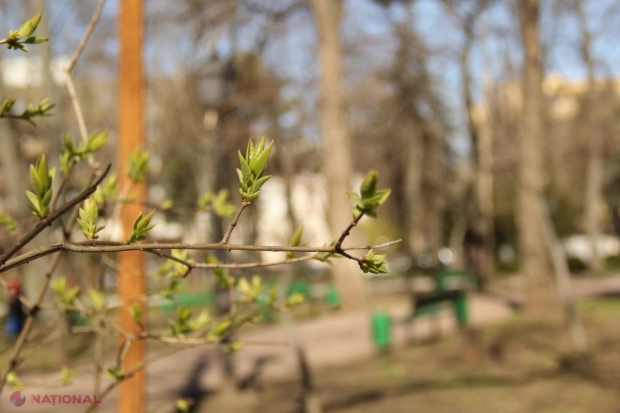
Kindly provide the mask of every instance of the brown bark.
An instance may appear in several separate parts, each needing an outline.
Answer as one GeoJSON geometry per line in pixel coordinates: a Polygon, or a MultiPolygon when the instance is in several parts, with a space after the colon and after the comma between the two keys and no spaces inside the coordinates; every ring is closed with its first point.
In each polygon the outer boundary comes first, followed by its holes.
{"type": "MultiPolygon", "coordinates": [[[[350,178],[352,171],[352,150],[351,139],[347,124],[342,75],[342,55],[340,29],[342,10],[342,0],[312,0],[318,36],[318,53],[320,68],[319,84],[321,131],[324,141],[324,172],[327,180],[328,198],[328,220],[332,234],[339,234],[352,220],[351,206],[346,193],[350,188],[350,178]]],[[[334,275],[341,294],[343,307],[352,308],[360,306],[365,299],[365,286],[363,276],[350,260],[335,260],[334,275]]]]}
{"type": "Polygon", "coordinates": [[[541,85],[543,73],[541,62],[540,27],[540,0],[522,0],[520,4],[522,34],[524,50],[524,72],[522,134],[520,144],[520,157],[518,206],[517,217],[521,271],[525,279],[528,311],[532,313],[544,312],[548,309],[551,287],[547,257],[545,253],[545,247],[537,213],[537,204],[541,196],[544,183],[543,156],[543,107],[541,85]]]}

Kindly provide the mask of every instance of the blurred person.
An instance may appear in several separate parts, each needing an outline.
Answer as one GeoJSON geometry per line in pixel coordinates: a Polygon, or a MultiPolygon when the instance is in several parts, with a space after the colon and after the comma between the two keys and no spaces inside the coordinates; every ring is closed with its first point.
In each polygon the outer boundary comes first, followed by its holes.
{"type": "Polygon", "coordinates": [[[5,329],[6,337],[10,340],[14,340],[21,332],[24,326],[25,314],[22,304],[18,296],[22,293],[22,284],[17,280],[12,279],[8,283],[8,288],[10,295],[8,302],[8,310],[5,322],[5,329]]]}

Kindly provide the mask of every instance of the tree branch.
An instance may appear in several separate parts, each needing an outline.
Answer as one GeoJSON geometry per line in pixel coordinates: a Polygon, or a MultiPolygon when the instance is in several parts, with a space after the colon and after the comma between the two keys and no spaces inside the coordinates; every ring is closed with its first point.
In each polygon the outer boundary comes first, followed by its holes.
{"type": "MultiPolygon", "coordinates": [[[[139,251],[150,252],[173,249],[213,251],[218,250],[256,251],[267,252],[315,252],[335,253],[347,257],[351,257],[345,252],[349,250],[372,249],[380,249],[402,241],[397,240],[388,243],[377,245],[349,247],[336,249],[336,246],[318,247],[306,247],[247,245],[213,243],[207,244],[165,243],[126,244],[118,245],[105,241],[91,241],[80,243],[74,243],[62,242],[39,248],[7,261],[0,268],[0,274],[16,267],[59,251],[69,251],[79,253],[93,253],[139,251]]],[[[200,268],[244,268],[239,266],[244,264],[231,264],[219,263],[209,267],[201,264],[200,268]]],[[[269,266],[268,263],[256,263],[255,265],[269,266]]],[[[190,264],[185,261],[181,264],[190,264]]],[[[165,256],[171,259],[173,257],[165,256]]]]}
{"type": "Polygon", "coordinates": [[[86,199],[95,192],[97,187],[105,177],[111,168],[111,164],[109,164],[105,170],[93,184],[71,200],[39,222],[39,224],[23,237],[9,250],[0,256],[0,268],[4,267],[4,264],[22,248],[30,242],[40,233],[57,219],[68,211],[74,206],[77,205],[86,199]]]}
{"type": "Polygon", "coordinates": [[[64,69],[66,73],[70,75],[86,45],[98,21],[100,16],[106,0],[100,0],[94,13],[90,21],[86,31],[75,51],[68,66],[64,69]]]}

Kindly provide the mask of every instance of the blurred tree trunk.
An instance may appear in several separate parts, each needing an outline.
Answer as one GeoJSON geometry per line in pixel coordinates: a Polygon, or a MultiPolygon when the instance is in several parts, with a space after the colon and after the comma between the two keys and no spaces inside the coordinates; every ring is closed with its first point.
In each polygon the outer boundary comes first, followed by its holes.
{"type": "Polygon", "coordinates": [[[424,218],[424,205],[422,201],[423,154],[422,135],[419,128],[420,124],[412,121],[403,123],[411,125],[407,134],[403,134],[404,142],[404,148],[403,153],[405,169],[404,188],[405,213],[406,245],[409,253],[414,260],[421,254],[424,253],[424,234],[423,230],[424,218]]]}
{"type": "MultiPolygon", "coordinates": [[[[322,409],[316,389],[315,382],[303,340],[295,323],[295,319],[292,313],[285,311],[280,314],[281,321],[288,337],[289,342],[295,355],[300,377],[300,382],[302,390],[303,409],[304,413],[322,413],[322,409]]],[[[296,157],[293,148],[282,139],[279,143],[279,150],[275,152],[276,161],[284,175],[285,187],[285,194],[287,205],[287,216],[291,226],[291,234],[300,226],[295,214],[293,202],[293,179],[296,173],[295,168],[296,157]]],[[[291,266],[279,283],[279,298],[281,303],[285,303],[291,280],[297,275],[308,273],[308,266],[303,263],[298,263],[291,266]]],[[[277,120],[273,120],[275,125],[277,120]]]]}
{"type": "Polygon", "coordinates": [[[541,61],[540,28],[540,0],[521,0],[520,5],[520,14],[524,53],[524,76],[522,126],[520,146],[519,191],[518,198],[517,225],[519,241],[521,272],[525,278],[528,312],[536,314],[547,311],[549,302],[552,297],[548,263],[543,236],[537,211],[537,204],[541,196],[544,183],[543,156],[543,104],[541,87],[543,72],[541,61]]]}
{"type": "Polygon", "coordinates": [[[603,269],[603,258],[600,253],[597,241],[601,234],[601,207],[604,201],[603,194],[604,177],[603,166],[603,145],[600,124],[598,120],[597,98],[595,80],[595,63],[591,52],[592,44],[592,37],[587,25],[587,20],[582,5],[582,0],[575,0],[575,10],[579,23],[581,38],[581,53],[587,69],[588,90],[585,108],[589,133],[589,141],[586,198],[585,203],[587,232],[589,237],[592,255],[589,265],[590,271],[599,272],[603,269]]]}
{"type": "Polygon", "coordinates": [[[538,200],[536,207],[544,241],[547,247],[554,268],[556,285],[558,298],[561,302],[564,315],[564,320],[568,329],[571,342],[572,350],[577,357],[576,361],[580,363],[588,363],[588,349],[586,335],[582,325],[578,317],[576,305],[572,292],[569,267],[565,252],[553,223],[546,201],[541,194],[538,200]]]}
{"type": "MultiPolygon", "coordinates": [[[[490,166],[492,155],[492,136],[487,125],[477,125],[474,116],[474,110],[471,89],[472,80],[469,65],[471,50],[473,43],[473,28],[469,26],[465,29],[467,38],[461,57],[461,79],[468,122],[468,130],[472,146],[474,169],[474,188],[475,210],[474,221],[472,225],[476,238],[480,240],[476,247],[476,270],[483,280],[483,286],[487,284],[493,272],[494,264],[494,252],[495,246],[493,217],[494,213],[493,198],[493,178],[490,166]]],[[[485,122],[487,119],[479,119],[478,122],[485,122]]]]}
{"type": "MultiPolygon", "coordinates": [[[[351,139],[347,124],[342,75],[342,56],[340,32],[340,26],[343,4],[342,0],[312,0],[318,36],[318,53],[320,68],[320,76],[319,83],[321,130],[324,141],[324,173],[328,184],[328,218],[331,232],[338,237],[352,220],[351,205],[346,192],[350,190],[350,178],[352,171],[352,156],[351,139]]],[[[365,300],[365,280],[351,260],[335,260],[334,265],[334,276],[342,297],[342,303],[344,308],[355,308],[361,306],[365,300]]]]}
{"type": "Polygon", "coordinates": [[[493,190],[493,177],[490,167],[492,156],[492,138],[490,126],[486,118],[475,119],[474,108],[471,89],[473,84],[470,66],[471,53],[475,40],[475,26],[480,16],[489,4],[489,0],[482,0],[475,2],[473,9],[464,15],[458,11],[455,0],[444,0],[447,9],[462,27],[465,40],[460,55],[460,70],[462,98],[465,104],[467,119],[467,128],[471,144],[474,170],[473,182],[472,229],[478,242],[473,245],[475,260],[475,269],[485,282],[491,277],[494,269],[494,252],[495,248],[493,190]]]}

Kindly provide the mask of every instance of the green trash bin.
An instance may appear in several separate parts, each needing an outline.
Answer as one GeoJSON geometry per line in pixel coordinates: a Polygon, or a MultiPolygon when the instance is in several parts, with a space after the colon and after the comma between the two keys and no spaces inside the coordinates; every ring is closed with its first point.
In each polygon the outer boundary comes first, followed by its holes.
{"type": "Polygon", "coordinates": [[[382,351],[388,351],[392,345],[392,339],[391,328],[392,324],[390,316],[386,313],[382,311],[375,311],[372,315],[371,319],[372,329],[372,336],[375,346],[382,351]]]}
{"type": "Polygon", "coordinates": [[[325,297],[325,300],[328,305],[332,307],[339,307],[341,304],[341,297],[339,292],[335,285],[331,284],[330,284],[328,288],[327,293],[325,297]]]}

